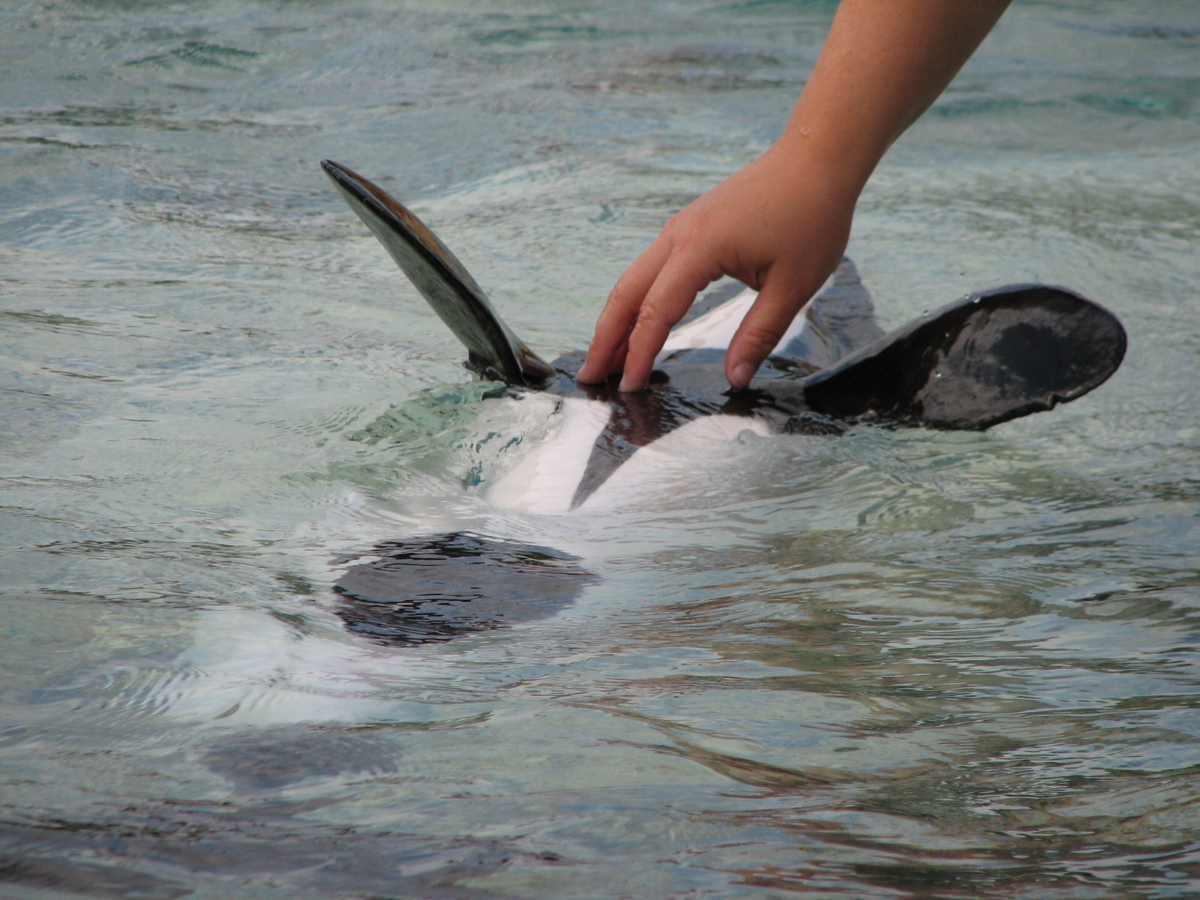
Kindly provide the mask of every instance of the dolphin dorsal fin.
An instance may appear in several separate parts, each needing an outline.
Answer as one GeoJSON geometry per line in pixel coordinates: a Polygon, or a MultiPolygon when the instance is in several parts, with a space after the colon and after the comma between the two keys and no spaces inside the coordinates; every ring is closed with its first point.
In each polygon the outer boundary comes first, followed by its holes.
{"type": "Polygon", "coordinates": [[[498,315],[484,293],[462,264],[423,222],[381,188],[349,169],[330,160],[322,160],[322,166],[349,205],[366,224],[433,309],[468,350],[468,366],[484,375],[516,385],[538,386],[554,375],[554,370],[523,343],[498,315]]]}

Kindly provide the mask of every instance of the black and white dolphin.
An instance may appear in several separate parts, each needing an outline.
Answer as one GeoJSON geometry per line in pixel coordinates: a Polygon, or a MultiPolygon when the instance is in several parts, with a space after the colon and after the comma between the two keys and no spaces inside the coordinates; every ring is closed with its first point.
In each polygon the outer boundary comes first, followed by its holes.
{"type": "MultiPolygon", "coordinates": [[[[847,259],[788,330],[749,390],[732,391],[724,378],[724,349],[756,295],[748,289],[709,310],[699,309],[673,332],[658,359],[647,391],[622,394],[615,378],[602,385],[581,385],[574,380],[584,353],[569,353],[548,365],[505,324],[464,266],[416,216],[375,184],[328,159],[321,164],[343,196],[468,351],[467,366],[484,377],[504,382],[511,391],[544,391],[569,401],[589,401],[590,412],[574,415],[592,434],[587,448],[580,448],[579,429],[559,443],[574,448],[575,461],[558,460],[552,471],[571,474],[566,492],[559,483],[559,506],[578,508],[636,451],[699,417],[724,415],[776,431],[837,433],[854,423],[978,430],[1076,399],[1106,381],[1119,367],[1126,349],[1125,329],[1110,311],[1068,289],[1038,284],[1011,285],[969,295],[885,335],[876,323],[871,300],[847,259]]],[[[562,455],[550,446],[541,452],[562,455]]]]}
{"type": "MultiPolygon", "coordinates": [[[[750,431],[837,434],[855,423],[978,430],[1078,398],[1107,380],[1120,365],[1126,348],[1125,330],[1111,313],[1070,290],[1038,284],[1013,285],[969,295],[885,335],[874,319],[873,304],[847,259],[796,318],[749,390],[730,390],[722,361],[729,342],[756,295],[751,291],[703,299],[669,337],[645,392],[620,393],[616,378],[602,385],[581,385],[574,380],[584,353],[570,353],[547,365],[499,318],[484,293],[460,262],[420,220],[376,185],[333,161],[322,166],[348,202],[467,349],[467,366],[483,377],[505,383],[492,394],[545,393],[556,397],[554,425],[489,488],[488,499],[496,506],[559,514],[594,502],[627,461],[656,456],[658,449],[690,434],[705,442],[750,431]]],[[[515,540],[460,532],[384,542],[364,554],[341,558],[335,564],[355,563],[337,579],[338,614],[351,630],[388,645],[421,644],[551,615],[599,578],[571,554],[515,540]]]]}

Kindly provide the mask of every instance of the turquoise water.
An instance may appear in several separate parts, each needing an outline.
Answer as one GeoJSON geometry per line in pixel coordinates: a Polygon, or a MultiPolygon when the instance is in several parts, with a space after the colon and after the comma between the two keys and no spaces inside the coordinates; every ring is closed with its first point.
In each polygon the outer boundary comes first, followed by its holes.
{"type": "Polygon", "coordinates": [[[537,436],[540,414],[486,402],[460,366],[461,351],[331,189],[316,163],[329,156],[378,180],[435,225],[531,346],[548,355],[584,345],[608,286],[674,210],[767,146],[803,85],[833,11],[832,3],[143,3],[132,1],[0,5],[0,895],[7,897],[542,897],[1167,898],[1200,894],[1200,306],[1200,15],[1179,0],[1018,2],[938,106],[896,146],[862,199],[851,250],[889,327],[973,289],[1033,279],[1069,285],[1117,311],[1130,331],[1130,354],[1114,380],[1078,403],[976,436],[860,429],[843,438],[747,438],[669,467],[658,485],[588,516],[529,516],[491,508],[483,495],[517,442],[537,436]],[[576,553],[601,578],[559,616],[444,644],[388,649],[346,631],[330,588],[349,556],[384,540],[455,527],[526,540],[576,553]]]}

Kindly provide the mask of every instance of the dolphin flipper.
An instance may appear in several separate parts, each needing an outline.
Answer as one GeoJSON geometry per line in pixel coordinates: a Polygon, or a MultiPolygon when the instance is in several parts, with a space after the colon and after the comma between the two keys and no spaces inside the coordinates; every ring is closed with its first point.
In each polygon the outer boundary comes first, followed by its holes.
{"type": "Polygon", "coordinates": [[[1108,379],[1119,367],[1128,343],[1121,322],[1103,307],[1071,291],[1044,285],[1014,285],[971,295],[915,320],[802,382],[804,405],[811,410],[841,421],[873,420],[892,425],[914,425],[946,429],[980,430],[1081,397],[1108,379]]]}
{"type": "Polygon", "coordinates": [[[367,225],[438,315],[467,348],[469,366],[482,374],[516,385],[538,386],[554,375],[553,370],[520,340],[498,316],[482,290],[459,261],[421,221],[387,193],[363,177],[330,160],[324,160],[321,165],[353,210],[367,225]]]}
{"type": "MultiPolygon", "coordinates": [[[[580,558],[554,549],[461,532],[380,544],[369,555],[377,558],[347,568],[332,588],[341,600],[337,613],[349,630],[384,645],[411,646],[449,640],[459,636],[551,616],[574,601],[598,577],[578,564],[580,558]]],[[[360,558],[353,556],[334,561],[343,564],[360,558]]]]}

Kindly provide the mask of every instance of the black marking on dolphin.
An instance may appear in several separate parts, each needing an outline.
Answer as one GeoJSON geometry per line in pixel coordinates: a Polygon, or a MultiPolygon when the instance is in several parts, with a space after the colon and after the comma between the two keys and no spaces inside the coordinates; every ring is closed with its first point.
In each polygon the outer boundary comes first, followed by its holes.
{"type": "Polygon", "coordinates": [[[504,324],[467,270],[421,221],[384,191],[347,168],[327,160],[321,164],[349,204],[375,234],[428,302],[468,349],[468,367],[515,390],[532,389],[608,403],[612,414],[597,439],[571,505],[579,506],[635,451],[697,417],[718,414],[762,417],[782,431],[836,433],[857,422],[976,431],[1078,398],[1109,379],[1123,360],[1127,339],[1119,320],[1101,306],[1065,288],[1036,284],[1014,285],[968,295],[886,335],[878,328],[869,299],[847,260],[833,282],[805,311],[809,328],[770,358],[748,390],[732,391],[723,377],[724,348],[681,349],[660,355],[646,392],[621,393],[614,378],[601,385],[582,385],[574,380],[584,354],[567,354],[548,366],[504,324]]]}

